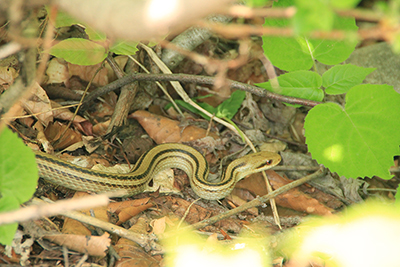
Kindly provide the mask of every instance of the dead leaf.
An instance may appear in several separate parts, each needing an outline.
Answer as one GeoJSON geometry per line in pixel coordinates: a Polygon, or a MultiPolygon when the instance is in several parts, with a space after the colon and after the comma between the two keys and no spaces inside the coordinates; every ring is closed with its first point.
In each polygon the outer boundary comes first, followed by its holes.
{"type": "Polygon", "coordinates": [[[159,219],[156,219],[152,221],[151,221],[150,225],[152,226],[152,233],[159,235],[165,233],[167,223],[167,219],[170,223],[171,222],[168,218],[168,217],[165,216],[159,219]]]}
{"type": "MultiPolygon", "coordinates": [[[[322,215],[329,215],[333,213],[333,209],[327,207],[315,199],[302,192],[298,188],[294,188],[280,195],[275,198],[277,205],[299,211],[304,212],[311,214],[322,215]]],[[[268,193],[266,189],[264,178],[261,174],[254,174],[249,178],[245,179],[236,184],[237,188],[247,189],[255,194],[260,196],[264,195],[268,193]]],[[[266,172],[271,185],[275,190],[291,182],[290,180],[286,180],[272,170],[267,170],[266,172]]]]}
{"type": "Polygon", "coordinates": [[[106,133],[108,128],[111,121],[112,120],[107,120],[107,121],[95,124],[93,127],[93,134],[97,136],[102,136],[106,133]]]}
{"type": "Polygon", "coordinates": [[[96,84],[100,86],[104,86],[108,84],[109,83],[107,75],[107,69],[105,68],[101,69],[94,78],[94,80],[93,77],[96,73],[99,68],[102,64],[102,62],[95,65],[85,66],[68,63],[68,68],[70,77],[74,75],[79,77],[83,80],[88,82],[92,80],[92,78],[94,84],[96,84]]]}
{"type": "Polygon", "coordinates": [[[42,87],[38,84],[36,82],[32,88],[32,92],[33,96],[31,100],[27,100],[22,103],[23,107],[31,114],[34,114],[37,119],[45,126],[46,126],[51,122],[53,121],[53,116],[51,103],[46,93],[42,87]]]}
{"type": "MultiPolygon", "coordinates": [[[[87,229],[85,225],[80,222],[73,219],[67,218],[65,218],[64,224],[62,229],[62,233],[67,234],[68,234],[91,235],[91,231],[87,229]]],[[[107,222],[109,221],[109,216],[107,211],[107,207],[102,206],[104,207],[98,207],[90,209],[83,210],[79,211],[83,213],[90,216],[90,211],[92,210],[95,215],[96,218],[107,222]]],[[[73,198],[81,198],[89,195],[88,193],[84,192],[76,192],[73,198]]]]}
{"type": "Polygon", "coordinates": [[[45,84],[62,83],[66,84],[68,80],[70,77],[68,69],[68,65],[65,60],[64,60],[60,58],[53,58],[49,63],[46,72],[48,79],[45,84]]]}
{"type": "Polygon", "coordinates": [[[118,219],[117,225],[120,225],[133,217],[146,210],[149,208],[154,206],[154,204],[152,203],[148,203],[148,204],[137,206],[132,206],[124,208],[118,215],[119,221],[118,219]]]}
{"type": "MultiPolygon", "coordinates": [[[[144,252],[143,248],[136,243],[132,241],[128,240],[122,237],[115,246],[116,253],[122,258],[116,263],[116,266],[121,267],[129,267],[133,266],[140,267],[149,267],[147,266],[154,267],[159,266],[159,262],[155,258],[150,256],[149,254],[144,252]]],[[[147,221],[143,218],[139,218],[136,224],[132,226],[129,230],[136,233],[143,234],[147,234],[147,221]]]]}
{"type": "MultiPolygon", "coordinates": [[[[247,202],[235,194],[232,194],[228,196],[227,195],[226,200],[230,201],[236,205],[232,208],[234,208],[238,206],[240,206],[246,203],[247,202]]],[[[255,216],[259,215],[258,214],[258,209],[255,207],[254,207],[247,210],[246,211],[255,216]]]]}
{"type": "Polygon", "coordinates": [[[43,236],[47,239],[61,246],[65,246],[69,249],[82,253],[86,253],[90,255],[90,256],[105,257],[106,255],[105,251],[107,250],[111,243],[111,240],[108,233],[105,233],[101,236],[91,236],[68,234],[58,234],[43,236]]]}
{"type": "Polygon", "coordinates": [[[141,198],[143,199],[126,200],[128,201],[116,202],[110,203],[108,206],[108,211],[114,213],[118,213],[122,210],[128,207],[133,206],[139,206],[147,204],[150,200],[152,198],[141,198]]]}
{"type": "MultiPolygon", "coordinates": [[[[199,139],[207,136],[207,130],[190,125],[185,127],[180,127],[180,122],[169,119],[168,118],[150,113],[149,112],[140,110],[133,113],[128,116],[133,118],[139,121],[139,122],[149,135],[157,144],[173,142],[187,142],[199,139]]],[[[210,136],[214,136],[215,140],[219,137],[213,133],[209,133],[210,136]]]]}
{"type": "Polygon", "coordinates": [[[89,122],[84,118],[78,115],[76,115],[68,109],[64,108],[59,104],[53,101],[51,101],[51,105],[53,109],[53,114],[54,118],[55,118],[67,121],[72,121],[75,127],[79,130],[83,132],[88,135],[92,135],[91,128],[91,123],[89,122]],[[88,123],[89,125],[86,124],[88,123]],[[85,127],[82,126],[84,125],[85,127]]]}
{"type": "Polygon", "coordinates": [[[74,144],[82,141],[82,135],[78,132],[70,128],[66,128],[67,126],[57,121],[54,123],[50,123],[47,127],[44,132],[47,139],[48,140],[53,144],[54,144],[54,149],[57,150],[61,150],[66,148],[74,144]]]}

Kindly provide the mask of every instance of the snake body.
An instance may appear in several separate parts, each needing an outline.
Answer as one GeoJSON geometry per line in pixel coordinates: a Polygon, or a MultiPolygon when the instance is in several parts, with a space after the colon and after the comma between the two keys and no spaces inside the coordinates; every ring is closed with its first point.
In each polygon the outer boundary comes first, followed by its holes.
{"type": "Polygon", "coordinates": [[[208,164],[204,157],[194,148],[182,144],[172,143],[167,143],[156,146],[142,155],[129,173],[123,174],[116,174],[83,168],[69,163],[58,158],[42,152],[36,152],[36,159],[39,171],[39,176],[53,183],[78,191],[89,191],[98,193],[103,192],[116,191],[122,189],[126,190],[128,196],[134,195],[142,192],[151,179],[158,173],[163,170],[169,168],[175,168],[183,170],[188,176],[190,181],[191,187],[198,196],[205,199],[214,200],[223,198],[231,192],[237,182],[250,174],[269,169],[277,165],[281,159],[278,154],[270,152],[260,152],[247,155],[231,162],[223,173],[220,182],[214,183],[207,181],[209,170],[208,164]]]}

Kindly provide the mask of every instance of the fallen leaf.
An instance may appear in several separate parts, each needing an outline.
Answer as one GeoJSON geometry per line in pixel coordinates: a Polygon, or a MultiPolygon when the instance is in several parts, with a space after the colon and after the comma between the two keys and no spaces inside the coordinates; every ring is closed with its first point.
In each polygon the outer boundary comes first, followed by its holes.
{"type": "MultiPolygon", "coordinates": [[[[150,113],[149,112],[140,110],[133,113],[128,116],[139,121],[139,122],[149,135],[157,144],[173,142],[188,142],[194,140],[200,139],[207,136],[207,130],[194,126],[189,125],[185,127],[180,127],[180,122],[172,120],[168,118],[150,113]]],[[[219,137],[213,133],[208,133],[208,135],[212,136],[216,139],[219,137]]]]}
{"type": "Polygon", "coordinates": [[[105,251],[107,250],[111,243],[111,240],[108,233],[105,233],[101,236],[91,236],[68,234],[57,234],[44,236],[43,238],[47,239],[61,246],[65,246],[69,249],[82,253],[86,253],[90,255],[90,256],[105,257],[106,255],[105,251]]]}

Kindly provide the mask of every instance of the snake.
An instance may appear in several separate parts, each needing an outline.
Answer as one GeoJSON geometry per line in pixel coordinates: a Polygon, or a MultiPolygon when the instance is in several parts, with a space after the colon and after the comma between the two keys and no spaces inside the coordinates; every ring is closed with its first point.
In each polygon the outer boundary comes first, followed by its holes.
{"type": "Polygon", "coordinates": [[[78,191],[87,191],[95,193],[100,193],[120,190],[124,190],[126,197],[142,193],[152,178],[158,173],[165,169],[174,168],[182,170],[188,175],[192,190],[201,198],[209,200],[216,200],[224,198],[230,194],[237,182],[251,174],[267,170],[277,165],[281,160],[280,154],[264,151],[246,155],[233,161],[229,164],[221,175],[220,181],[216,182],[211,182],[207,180],[209,172],[209,167],[207,162],[203,155],[195,149],[189,146],[178,143],[165,143],[156,146],[146,152],[140,157],[131,171],[125,174],[118,174],[89,169],[72,164],[47,153],[35,151],[36,160],[38,168],[39,176],[52,183],[71,189],[78,191]]]}

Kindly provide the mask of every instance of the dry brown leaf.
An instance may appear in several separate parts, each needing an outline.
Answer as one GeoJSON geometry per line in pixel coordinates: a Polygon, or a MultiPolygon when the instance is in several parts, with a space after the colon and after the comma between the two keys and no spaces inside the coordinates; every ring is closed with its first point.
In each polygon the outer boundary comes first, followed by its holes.
{"type": "Polygon", "coordinates": [[[61,150],[70,146],[78,142],[82,142],[82,135],[78,132],[70,128],[66,128],[67,126],[57,121],[54,123],[50,123],[47,127],[44,132],[47,139],[48,140],[53,144],[54,144],[54,149],[57,150],[61,150]]]}
{"type": "Polygon", "coordinates": [[[68,66],[65,60],[58,58],[53,58],[49,63],[46,72],[48,79],[46,82],[46,84],[58,83],[62,83],[67,84],[68,79],[70,78],[68,68],[68,66]]]}
{"type": "Polygon", "coordinates": [[[129,207],[134,206],[139,206],[147,204],[150,200],[152,198],[144,198],[140,199],[137,199],[119,202],[114,202],[109,204],[108,207],[108,211],[114,213],[118,213],[122,210],[129,207]]]}
{"type": "MultiPolygon", "coordinates": [[[[87,66],[77,65],[69,63],[68,64],[68,68],[70,76],[70,77],[74,75],[79,77],[83,80],[88,82],[92,80],[93,77],[99,68],[102,64],[102,62],[95,65],[87,66]]],[[[107,70],[108,69],[104,68],[98,72],[96,76],[93,80],[93,83],[96,84],[100,86],[104,86],[108,84],[109,83],[107,75],[107,70]]]]}
{"type": "MultiPolygon", "coordinates": [[[[236,208],[238,206],[244,205],[243,204],[247,203],[247,202],[235,194],[230,194],[230,195],[226,197],[226,200],[230,201],[235,204],[236,208]]],[[[253,215],[257,216],[258,214],[258,209],[255,207],[251,208],[246,210],[246,211],[253,215]]]]}
{"type": "Polygon", "coordinates": [[[111,240],[108,233],[105,233],[101,236],[90,236],[67,234],[62,234],[48,235],[43,237],[61,246],[65,246],[69,249],[82,253],[86,253],[92,256],[102,257],[107,256],[105,252],[111,244],[111,240]]]}
{"type": "Polygon", "coordinates": [[[54,118],[55,118],[67,121],[72,121],[75,127],[76,127],[81,131],[88,135],[92,135],[91,128],[91,124],[84,118],[78,115],[76,115],[68,109],[62,108],[63,107],[59,104],[53,101],[51,101],[51,105],[53,109],[53,114],[54,118]],[[83,127],[84,123],[89,123],[90,126],[86,125],[85,126],[87,127],[83,127]]]}
{"type": "MultiPolygon", "coordinates": [[[[65,218],[64,224],[63,226],[62,233],[67,234],[92,235],[91,234],[90,230],[87,229],[85,225],[80,222],[73,219],[67,218],[65,218]]],[[[99,207],[91,209],[83,210],[79,211],[86,215],[90,216],[90,210],[92,210],[95,215],[96,218],[107,222],[109,221],[109,215],[108,217],[107,207],[103,206],[104,207],[99,207]]],[[[81,198],[89,195],[88,193],[82,192],[76,192],[73,198],[81,198]]]]}
{"type": "Polygon", "coordinates": [[[95,124],[93,127],[93,134],[97,136],[102,136],[106,133],[108,128],[111,121],[112,120],[107,120],[107,121],[95,124]]]}
{"type": "MultiPolygon", "coordinates": [[[[140,110],[133,113],[128,116],[133,118],[139,121],[139,122],[148,134],[157,144],[173,142],[188,142],[194,140],[200,139],[207,136],[207,130],[194,126],[179,127],[180,122],[172,120],[168,118],[150,113],[149,112],[140,110]]],[[[218,137],[213,133],[209,133],[208,135],[213,136],[216,140],[218,137]]]]}
{"type": "Polygon", "coordinates": [[[32,88],[32,93],[33,95],[32,100],[28,100],[23,103],[22,103],[24,108],[31,114],[34,114],[37,119],[45,126],[47,126],[52,120],[53,122],[53,116],[51,103],[46,93],[42,87],[38,84],[36,82],[32,88]]]}
{"type": "Polygon", "coordinates": [[[65,234],[70,234],[87,236],[91,236],[91,231],[82,223],[76,220],[69,218],[65,218],[64,221],[62,232],[65,234]]]}
{"type": "Polygon", "coordinates": [[[185,216],[185,221],[190,224],[192,224],[198,222],[207,218],[211,217],[211,212],[207,209],[200,206],[196,204],[191,205],[192,203],[183,199],[177,198],[173,198],[174,203],[173,204],[172,209],[175,215],[181,218],[185,216]]]}
{"type": "MultiPolygon", "coordinates": [[[[121,70],[125,69],[126,64],[128,60],[128,56],[122,55],[124,56],[118,56],[114,57],[114,59],[117,64],[120,68],[121,70]]],[[[117,74],[116,76],[115,72],[108,63],[109,62],[106,62],[105,67],[107,70],[108,81],[111,82],[117,79],[117,74]]]]}
{"type": "MultiPolygon", "coordinates": [[[[153,267],[159,266],[159,262],[148,254],[144,252],[142,247],[141,247],[136,243],[132,241],[128,240],[122,237],[115,246],[115,250],[121,258],[116,264],[116,266],[121,267],[129,266],[144,267],[148,266],[153,267]]],[[[137,223],[128,230],[141,234],[147,234],[147,224],[145,219],[139,218],[137,223]]]]}
{"type": "MultiPolygon", "coordinates": [[[[319,201],[309,196],[301,191],[297,188],[294,188],[280,195],[275,198],[277,205],[284,207],[290,208],[301,212],[305,212],[310,214],[323,215],[328,215],[332,214],[333,210],[319,202],[319,201]]],[[[245,179],[237,183],[236,187],[246,189],[252,192],[257,195],[264,195],[268,193],[266,189],[265,182],[263,176],[259,174],[255,174],[250,178],[245,179]]],[[[285,185],[291,182],[290,180],[286,180],[272,170],[267,171],[268,178],[273,188],[276,189],[285,185]]]]}
{"type": "Polygon", "coordinates": [[[148,204],[137,206],[133,206],[125,208],[118,214],[119,221],[118,219],[117,225],[120,225],[128,220],[133,217],[153,206],[155,205],[152,203],[148,203],[148,204]]]}
{"type": "Polygon", "coordinates": [[[165,216],[164,217],[151,221],[152,231],[153,234],[159,235],[165,233],[167,222],[168,219],[168,222],[172,222],[165,216]]]}

